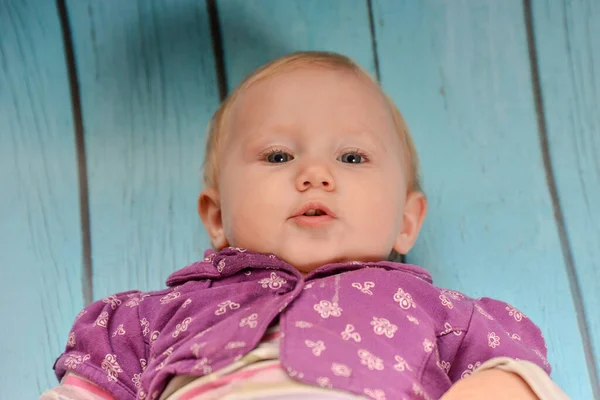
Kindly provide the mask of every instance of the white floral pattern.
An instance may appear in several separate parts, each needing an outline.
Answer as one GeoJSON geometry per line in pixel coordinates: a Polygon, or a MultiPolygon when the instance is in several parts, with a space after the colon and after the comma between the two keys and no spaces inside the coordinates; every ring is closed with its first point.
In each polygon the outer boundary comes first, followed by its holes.
{"type": "Polygon", "coordinates": [[[464,294],[461,293],[453,290],[443,289],[440,292],[451,299],[459,301],[464,299],[465,298],[464,294]]]}
{"type": "Polygon", "coordinates": [[[449,322],[445,322],[444,325],[444,330],[440,332],[440,335],[444,335],[448,333],[452,332],[453,329],[450,323],[449,322]]]}
{"type": "Polygon", "coordinates": [[[423,347],[425,352],[428,353],[432,352],[434,347],[434,343],[429,339],[425,338],[423,342],[423,347]]]}
{"type": "Polygon", "coordinates": [[[191,317],[187,317],[180,323],[176,325],[176,330],[172,333],[172,337],[175,338],[179,336],[182,332],[186,331],[189,325],[193,319],[191,317]]]}
{"type": "Polygon", "coordinates": [[[416,308],[416,305],[412,297],[409,293],[404,291],[402,288],[398,288],[397,292],[394,295],[394,301],[397,302],[402,309],[407,310],[411,308],[416,308]]]}
{"type": "Polygon", "coordinates": [[[406,316],[408,320],[416,325],[419,325],[419,322],[417,318],[411,315],[408,315],[406,316]]]}
{"type": "Polygon", "coordinates": [[[256,328],[257,324],[258,314],[254,313],[249,316],[240,320],[239,327],[243,327],[247,326],[250,328],[256,328]]]}
{"type": "Polygon", "coordinates": [[[160,299],[160,303],[163,305],[165,305],[178,298],[182,295],[181,294],[179,291],[173,291],[164,296],[160,299]]]}
{"type": "Polygon", "coordinates": [[[151,345],[153,345],[156,340],[157,340],[160,333],[158,330],[156,330],[152,332],[149,339],[151,345]]]}
{"type": "Polygon", "coordinates": [[[203,357],[196,363],[192,369],[192,371],[197,371],[201,370],[204,375],[208,374],[212,372],[212,368],[209,364],[210,362],[207,357],[203,357]]]}
{"type": "Polygon", "coordinates": [[[148,334],[150,330],[149,327],[149,322],[146,318],[142,318],[144,319],[140,320],[140,324],[143,329],[142,333],[144,337],[148,334]]]}
{"type": "Polygon", "coordinates": [[[181,307],[182,308],[186,308],[190,303],[191,305],[192,300],[189,298],[185,300],[181,307]]]}
{"type": "Polygon", "coordinates": [[[112,337],[116,337],[118,335],[120,336],[125,335],[126,332],[124,328],[124,324],[119,324],[119,325],[115,331],[113,332],[112,337]]]}
{"type": "Polygon", "coordinates": [[[301,372],[293,369],[294,368],[288,367],[286,369],[289,376],[293,378],[295,377],[302,378],[304,377],[304,373],[301,372]]]}
{"type": "Polygon", "coordinates": [[[313,324],[309,322],[305,321],[296,321],[295,323],[295,327],[304,329],[307,328],[312,328],[313,326],[313,324]]]}
{"type": "Polygon", "coordinates": [[[462,335],[462,331],[456,331],[449,322],[445,322],[444,325],[444,330],[440,332],[440,335],[444,335],[449,333],[451,332],[456,336],[460,336],[462,335]]]}
{"type": "Polygon", "coordinates": [[[67,346],[70,347],[74,347],[76,344],[76,340],[75,333],[72,331],[71,331],[68,337],[67,346]]]}
{"type": "Polygon", "coordinates": [[[106,372],[108,381],[111,382],[116,382],[118,377],[119,373],[123,372],[117,361],[116,355],[112,354],[107,354],[101,364],[102,369],[106,372]]]}
{"type": "Polygon", "coordinates": [[[344,364],[338,363],[332,363],[331,369],[335,376],[350,377],[352,373],[352,372],[351,368],[344,364]]]}
{"type": "Polygon", "coordinates": [[[217,271],[220,273],[222,273],[225,267],[225,259],[222,259],[218,262],[217,267],[217,271]]]}
{"type": "Polygon", "coordinates": [[[514,317],[515,321],[520,322],[525,318],[527,318],[522,312],[515,308],[510,306],[506,306],[505,309],[509,312],[509,316],[514,317]]]}
{"type": "Polygon", "coordinates": [[[124,306],[131,307],[135,307],[139,305],[140,303],[141,302],[139,297],[133,297],[129,299],[128,299],[124,306]]]}
{"type": "Polygon", "coordinates": [[[359,349],[357,353],[361,360],[361,364],[366,365],[369,370],[384,370],[383,360],[369,352],[368,350],[364,349],[359,349]]]}
{"type": "Polygon", "coordinates": [[[337,302],[330,302],[326,300],[322,300],[318,303],[313,306],[314,310],[320,314],[322,318],[326,319],[331,316],[336,317],[340,317],[343,310],[338,304],[337,302]]]}
{"type": "Polygon", "coordinates": [[[114,311],[121,303],[122,303],[120,299],[119,299],[114,295],[110,296],[109,296],[103,299],[103,302],[109,304],[114,311]]]}
{"type": "Polygon", "coordinates": [[[364,391],[365,394],[375,400],[386,400],[385,392],[383,390],[379,389],[373,389],[365,388],[364,391]]]}
{"type": "Polygon", "coordinates": [[[93,325],[95,327],[97,326],[106,328],[107,327],[108,319],[108,312],[104,311],[97,317],[93,325]]]}
{"type": "Polygon", "coordinates": [[[193,343],[190,348],[190,350],[195,357],[195,358],[199,358],[200,350],[205,347],[207,343],[205,342],[201,342],[203,343],[193,343]]]}
{"type": "Polygon", "coordinates": [[[374,316],[370,324],[373,326],[374,333],[378,335],[384,335],[389,338],[393,338],[394,334],[398,329],[397,325],[391,323],[388,319],[384,318],[379,318],[374,316]]]}
{"type": "Polygon", "coordinates": [[[265,278],[261,280],[258,282],[263,288],[267,288],[267,287],[273,290],[275,290],[280,288],[288,281],[280,277],[274,273],[276,272],[271,272],[270,276],[269,278],[265,278]]]}
{"type": "Polygon", "coordinates": [[[397,363],[393,366],[395,370],[399,372],[403,372],[407,370],[412,372],[413,370],[403,357],[396,355],[395,356],[395,360],[397,363]]]}
{"type": "Polygon", "coordinates": [[[449,300],[447,296],[443,294],[439,295],[439,297],[441,301],[443,306],[450,308],[448,309],[453,309],[454,307],[453,303],[449,300]]]}
{"type": "Polygon", "coordinates": [[[436,363],[439,368],[443,370],[447,373],[449,373],[451,366],[451,364],[450,363],[446,361],[441,360],[436,363]]]}
{"type": "Polygon", "coordinates": [[[375,287],[375,283],[370,281],[366,281],[362,284],[358,282],[356,282],[352,283],[352,287],[357,289],[363,293],[369,295],[373,295],[373,293],[370,289],[375,287]]]}
{"type": "Polygon", "coordinates": [[[318,383],[320,387],[327,388],[331,388],[333,387],[328,377],[318,377],[317,379],[317,383],[318,383]]]}
{"type": "Polygon", "coordinates": [[[141,388],[141,373],[136,373],[138,374],[134,374],[133,378],[131,379],[135,386],[139,389],[141,388]]]}
{"type": "Polygon", "coordinates": [[[470,364],[467,365],[467,369],[461,374],[461,379],[463,379],[468,376],[472,374],[475,370],[481,366],[481,362],[477,361],[479,362],[477,362],[470,364]]]}
{"type": "Polygon", "coordinates": [[[211,263],[214,259],[216,255],[216,253],[213,253],[203,259],[203,262],[211,263]]]}
{"type": "Polygon", "coordinates": [[[131,307],[135,307],[139,305],[144,299],[150,296],[149,294],[142,294],[138,296],[134,296],[128,299],[124,306],[131,307]]]}
{"type": "Polygon", "coordinates": [[[357,332],[355,332],[355,327],[351,324],[347,324],[344,331],[342,332],[341,333],[342,339],[343,339],[347,341],[351,339],[358,343],[362,341],[360,334],[357,332]]]}
{"type": "Polygon", "coordinates": [[[217,310],[215,311],[215,315],[222,315],[226,313],[228,308],[232,310],[238,309],[240,306],[239,302],[238,304],[230,300],[226,300],[226,301],[219,304],[217,310]]]}
{"type": "Polygon", "coordinates": [[[162,353],[163,356],[167,356],[167,358],[171,356],[173,354],[173,350],[174,350],[172,346],[168,348],[162,353]]]}
{"type": "Polygon", "coordinates": [[[413,390],[414,394],[419,396],[426,400],[430,400],[431,399],[420,385],[416,383],[413,383],[413,390]]]}
{"type": "Polygon", "coordinates": [[[166,359],[162,361],[155,367],[154,371],[159,371],[166,365],[167,359],[166,359]]]}
{"type": "Polygon", "coordinates": [[[82,364],[86,361],[90,359],[90,354],[87,354],[83,356],[75,354],[68,354],[64,362],[64,364],[67,369],[76,370],[78,366],[82,364]]]}
{"type": "Polygon", "coordinates": [[[492,348],[495,348],[499,346],[500,344],[500,337],[493,332],[489,332],[487,336],[488,340],[488,346],[492,348]]]}
{"type": "Polygon", "coordinates": [[[229,350],[239,348],[245,347],[246,345],[246,343],[242,341],[231,341],[226,344],[225,349],[229,350]]]}
{"type": "Polygon", "coordinates": [[[312,352],[315,356],[320,356],[323,351],[326,350],[326,346],[322,340],[319,340],[315,342],[310,340],[305,340],[305,343],[307,347],[311,348],[312,352]]]}

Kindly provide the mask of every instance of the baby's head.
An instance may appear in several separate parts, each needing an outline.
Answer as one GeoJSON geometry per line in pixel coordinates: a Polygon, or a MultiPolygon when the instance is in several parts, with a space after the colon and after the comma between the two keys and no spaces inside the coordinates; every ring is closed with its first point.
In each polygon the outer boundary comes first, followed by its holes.
{"type": "Polygon", "coordinates": [[[417,238],[427,207],[418,179],[418,158],[411,138],[400,112],[365,71],[347,57],[331,53],[309,52],[292,54],[269,63],[250,75],[221,105],[213,117],[208,136],[204,175],[205,189],[199,197],[199,212],[213,244],[219,250],[228,246],[275,254],[305,273],[330,262],[351,261],[379,261],[387,259],[393,250],[401,254],[407,253],[417,238]]]}

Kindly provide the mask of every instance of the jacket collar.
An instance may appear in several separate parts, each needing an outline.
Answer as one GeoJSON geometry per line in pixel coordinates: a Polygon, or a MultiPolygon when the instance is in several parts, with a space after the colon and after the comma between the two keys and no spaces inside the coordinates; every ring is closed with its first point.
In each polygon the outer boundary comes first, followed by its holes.
{"type": "Polygon", "coordinates": [[[361,262],[355,261],[326,264],[309,273],[304,277],[291,265],[272,254],[259,253],[239,248],[228,247],[218,252],[211,250],[206,250],[204,259],[193,263],[171,274],[165,283],[170,287],[175,286],[191,280],[214,279],[222,279],[234,275],[243,270],[264,269],[275,269],[285,271],[299,279],[307,281],[332,275],[343,272],[368,268],[382,268],[388,270],[395,270],[408,273],[432,284],[432,279],[429,272],[418,266],[387,261],[373,262],[361,262]]]}

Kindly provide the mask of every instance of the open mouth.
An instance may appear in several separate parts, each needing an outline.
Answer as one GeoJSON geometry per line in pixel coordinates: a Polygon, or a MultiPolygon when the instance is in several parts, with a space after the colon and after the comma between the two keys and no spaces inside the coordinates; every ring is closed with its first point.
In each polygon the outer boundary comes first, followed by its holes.
{"type": "Polygon", "coordinates": [[[320,209],[312,209],[308,210],[304,213],[302,215],[310,217],[317,216],[327,215],[328,214],[324,211],[320,209]]]}
{"type": "Polygon", "coordinates": [[[305,205],[294,213],[292,217],[296,223],[303,226],[316,227],[329,223],[336,219],[335,214],[328,208],[324,205],[318,202],[313,202],[305,205]]]}

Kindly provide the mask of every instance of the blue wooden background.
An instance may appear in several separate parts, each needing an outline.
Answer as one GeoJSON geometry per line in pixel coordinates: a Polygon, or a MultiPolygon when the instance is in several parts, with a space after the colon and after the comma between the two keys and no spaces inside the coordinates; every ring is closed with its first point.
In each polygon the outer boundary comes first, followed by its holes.
{"type": "Polygon", "coordinates": [[[437,284],[461,290],[473,296],[487,295],[512,302],[542,327],[549,347],[554,378],[573,399],[599,398],[600,337],[600,1],[594,0],[279,0],[96,0],[0,0],[0,358],[0,399],[33,398],[55,382],[51,366],[63,348],[74,316],[87,302],[124,289],[159,289],[169,273],[199,258],[208,241],[195,210],[203,156],[205,126],[223,94],[251,70],[270,59],[294,50],[323,49],[348,54],[376,76],[406,116],[421,155],[430,211],[420,241],[407,259],[431,269],[437,284]]]}

